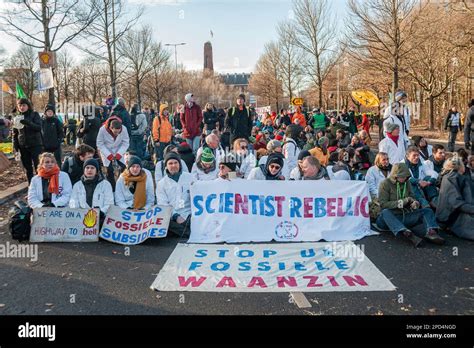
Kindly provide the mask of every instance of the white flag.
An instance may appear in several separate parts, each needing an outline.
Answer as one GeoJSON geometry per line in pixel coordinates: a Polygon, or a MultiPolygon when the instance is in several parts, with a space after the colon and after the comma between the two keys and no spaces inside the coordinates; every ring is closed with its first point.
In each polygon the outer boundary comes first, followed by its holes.
{"type": "Polygon", "coordinates": [[[38,90],[41,91],[47,90],[54,87],[54,82],[53,78],[52,69],[50,68],[42,68],[37,72],[38,80],[38,90]]]}

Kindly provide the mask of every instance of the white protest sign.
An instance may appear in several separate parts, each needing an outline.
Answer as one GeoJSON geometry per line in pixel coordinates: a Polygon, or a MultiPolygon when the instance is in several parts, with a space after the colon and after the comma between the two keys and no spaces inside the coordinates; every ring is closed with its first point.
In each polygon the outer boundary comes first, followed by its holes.
{"type": "Polygon", "coordinates": [[[60,208],[39,208],[33,210],[33,222],[31,227],[30,242],[97,242],[99,233],[99,209],[82,209],[60,208]]]}
{"type": "Polygon", "coordinates": [[[265,244],[221,245],[204,245],[178,244],[150,288],[161,291],[195,291],[218,292],[300,292],[367,291],[387,291],[396,290],[393,285],[365,255],[361,249],[351,242],[335,242],[329,243],[265,244]]]}
{"type": "Polygon", "coordinates": [[[255,110],[258,115],[262,115],[266,112],[270,113],[271,111],[271,106],[264,106],[266,107],[261,107],[255,108],[255,110]]]}
{"type": "Polygon", "coordinates": [[[114,243],[125,245],[134,245],[139,244],[150,238],[162,238],[166,237],[172,211],[172,206],[154,206],[147,210],[136,210],[123,209],[117,206],[111,206],[108,211],[100,233],[101,238],[114,243]]]}
{"type": "Polygon", "coordinates": [[[233,181],[197,181],[191,187],[191,200],[192,210],[190,243],[249,242],[286,241],[332,241],[355,240],[371,234],[368,202],[370,198],[366,181],[279,181],[235,180],[233,181]]]}

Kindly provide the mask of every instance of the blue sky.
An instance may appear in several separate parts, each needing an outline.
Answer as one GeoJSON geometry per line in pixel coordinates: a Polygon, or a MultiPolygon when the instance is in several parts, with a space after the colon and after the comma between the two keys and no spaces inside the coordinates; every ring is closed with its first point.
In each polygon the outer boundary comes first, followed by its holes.
{"type": "MultiPolygon", "coordinates": [[[[277,23],[288,18],[291,14],[292,0],[127,0],[130,10],[139,5],[145,6],[145,13],[139,23],[152,25],[157,40],[166,43],[187,42],[185,46],[178,47],[178,64],[184,64],[187,69],[202,69],[203,63],[203,47],[205,42],[210,40],[213,46],[214,60],[214,69],[218,72],[248,72],[252,71],[258,58],[263,51],[263,46],[268,42],[277,38],[276,27],[277,23]],[[215,34],[211,39],[210,30],[215,34]]],[[[346,9],[346,0],[331,0],[330,2],[338,18],[339,25],[343,25],[343,19],[346,9]]],[[[12,51],[18,48],[19,44],[10,39],[5,40],[4,34],[0,34],[0,39],[8,50],[12,51]]]]}

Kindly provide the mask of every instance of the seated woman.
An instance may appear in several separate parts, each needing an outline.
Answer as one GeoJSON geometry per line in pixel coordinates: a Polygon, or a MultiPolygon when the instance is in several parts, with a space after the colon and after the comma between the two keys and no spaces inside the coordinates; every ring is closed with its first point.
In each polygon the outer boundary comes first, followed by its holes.
{"type": "Polygon", "coordinates": [[[431,155],[432,157],[432,146],[428,144],[428,143],[424,137],[416,135],[412,137],[413,142],[416,147],[418,147],[421,159],[424,161],[428,160],[431,155]]]}
{"type": "Polygon", "coordinates": [[[246,179],[249,175],[251,170],[256,167],[256,158],[253,153],[249,149],[249,144],[247,140],[243,138],[239,138],[234,141],[233,146],[233,151],[236,157],[238,166],[238,170],[237,175],[242,178],[246,179]]]}
{"type": "Polygon", "coordinates": [[[374,166],[370,167],[366,175],[365,180],[368,184],[369,192],[373,200],[378,197],[378,189],[381,182],[389,176],[392,166],[389,161],[388,153],[380,152],[375,156],[374,166]]]}
{"type": "Polygon", "coordinates": [[[265,164],[260,165],[260,166],[252,169],[247,179],[250,180],[286,180],[282,173],[284,165],[284,156],[280,153],[274,153],[269,155],[267,160],[265,164]]]}
{"type": "Polygon", "coordinates": [[[337,154],[337,162],[332,165],[328,165],[326,169],[331,180],[352,180],[352,171],[350,165],[349,167],[350,159],[349,154],[347,150],[341,149],[337,154]]]}
{"type": "MultiPolygon", "coordinates": [[[[270,141],[269,141],[267,145],[267,154],[259,159],[258,165],[265,165],[269,155],[273,153],[278,153],[282,154],[282,143],[279,141],[274,139],[270,141]]],[[[284,164],[283,168],[282,173],[285,178],[285,179],[289,179],[290,173],[288,168],[288,164],[286,159],[284,159],[284,164]]]]}
{"type": "Polygon", "coordinates": [[[216,160],[212,151],[210,148],[205,148],[202,152],[198,157],[192,168],[191,173],[195,181],[205,181],[214,180],[218,177],[219,169],[216,163],[216,160]]]}
{"type": "Polygon", "coordinates": [[[474,240],[474,201],[471,189],[470,178],[464,175],[465,167],[461,159],[457,155],[445,161],[440,177],[441,181],[441,186],[438,199],[438,204],[436,212],[436,218],[440,226],[450,230],[457,236],[465,239],[474,240]]]}
{"type": "Polygon", "coordinates": [[[28,204],[31,209],[46,207],[67,207],[72,191],[72,186],[68,174],[60,171],[53,153],[42,153],[39,158],[39,164],[37,170],[37,175],[33,177],[28,190],[28,204]]]}
{"type": "Polygon", "coordinates": [[[349,152],[353,152],[355,156],[355,160],[354,167],[357,171],[365,175],[367,171],[371,166],[370,159],[370,147],[362,142],[360,137],[357,135],[353,135],[351,143],[348,148],[349,152]]]}
{"type": "Polygon", "coordinates": [[[89,159],[84,164],[83,174],[80,180],[73,186],[71,198],[69,202],[69,208],[81,208],[83,209],[100,208],[100,225],[101,225],[110,206],[114,204],[114,195],[111,184],[106,180],[105,180],[100,171],[99,162],[95,159],[89,159]]]}
{"type": "Polygon", "coordinates": [[[141,159],[136,156],[129,156],[128,160],[127,169],[121,174],[116,186],[115,197],[116,206],[126,209],[133,209],[137,210],[150,208],[155,202],[155,196],[153,182],[152,178],[144,172],[141,166],[141,159]]]}

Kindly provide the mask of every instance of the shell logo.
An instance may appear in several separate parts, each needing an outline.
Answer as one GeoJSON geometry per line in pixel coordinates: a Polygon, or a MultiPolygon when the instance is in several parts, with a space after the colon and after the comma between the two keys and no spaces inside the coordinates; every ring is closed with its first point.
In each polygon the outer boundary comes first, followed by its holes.
{"type": "Polygon", "coordinates": [[[90,209],[84,217],[83,223],[87,228],[91,228],[95,226],[97,222],[97,213],[94,209],[90,209]]]}
{"type": "Polygon", "coordinates": [[[44,53],[40,55],[40,58],[43,63],[47,65],[48,64],[49,64],[50,59],[50,55],[46,53],[44,53]]]}

